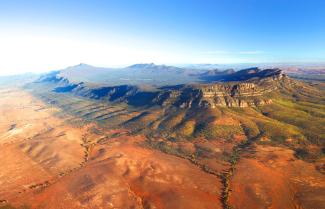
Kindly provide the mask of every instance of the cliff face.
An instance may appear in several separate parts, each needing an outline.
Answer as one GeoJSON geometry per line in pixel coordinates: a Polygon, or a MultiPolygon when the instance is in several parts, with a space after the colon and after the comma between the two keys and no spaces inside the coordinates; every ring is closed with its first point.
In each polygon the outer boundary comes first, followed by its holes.
{"type": "Polygon", "coordinates": [[[161,93],[156,99],[156,102],[164,106],[171,104],[182,108],[199,107],[205,107],[214,108],[218,106],[239,107],[257,106],[269,104],[273,101],[266,96],[266,95],[278,89],[282,83],[287,82],[288,80],[287,76],[280,71],[277,70],[264,78],[250,80],[243,82],[229,82],[209,84],[190,85],[178,90],[173,90],[161,93]]]}
{"type": "Polygon", "coordinates": [[[173,90],[173,91],[164,92],[160,94],[153,101],[163,106],[174,105],[183,108],[199,107],[214,108],[218,106],[236,107],[240,107],[257,106],[272,103],[271,99],[266,99],[262,96],[276,89],[277,88],[268,89],[264,89],[260,87],[253,83],[244,83],[240,84],[229,84],[225,85],[221,84],[217,84],[201,87],[188,87],[184,89],[177,91],[173,90]]]}
{"type": "Polygon", "coordinates": [[[267,93],[271,92],[276,89],[276,87],[268,88],[264,88],[254,83],[241,83],[237,84],[217,84],[206,87],[200,89],[202,93],[202,99],[199,106],[211,107],[213,108],[217,106],[240,107],[254,106],[266,104],[272,101],[269,99],[263,99],[259,98],[267,93]]]}

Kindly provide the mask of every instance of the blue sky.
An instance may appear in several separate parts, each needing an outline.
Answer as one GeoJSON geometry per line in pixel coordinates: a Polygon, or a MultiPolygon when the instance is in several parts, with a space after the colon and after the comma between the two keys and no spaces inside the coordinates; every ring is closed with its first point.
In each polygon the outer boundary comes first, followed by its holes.
{"type": "Polygon", "coordinates": [[[154,62],[160,64],[205,63],[252,63],[275,62],[317,62],[325,60],[325,1],[319,0],[218,0],[211,1],[207,0],[106,0],[78,0],[34,1],[16,0],[4,1],[0,0],[0,74],[8,74],[29,71],[39,72],[62,68],[82,62],[100,66],[122,66],[142,62],[154,62]]]}

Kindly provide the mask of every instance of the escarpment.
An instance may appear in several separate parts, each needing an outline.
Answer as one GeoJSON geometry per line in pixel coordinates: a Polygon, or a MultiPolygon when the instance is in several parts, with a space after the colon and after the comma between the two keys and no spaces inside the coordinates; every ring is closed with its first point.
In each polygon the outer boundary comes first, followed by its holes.
{"type": "Polygon", "coordinates": [[[270,99],[262,97],[270,92],[271,92],[277,89],[276,85],[271,87],[272,88],[267,88],[254,83],[226,83],[224,84],[217,84],[205,86],[200,89],[202,93],[202,98],[199,105],[205,107],[211,107],[213,108],[217,106],[238,107],[258,106],[271,103],[273,101],[270,99]]]}
{"type": "MultiPolygon", "coordinates": [[[[166,107],[173,106],[180,108],[214,108],[219,106],[230,107],[251,107],[264,105],[272,103],[272,99],[268,95],[284,86],[290,85],[291,80],[278,69],[256,70],[254,67],[254,70],[248,69],[234,73],[241,76],[238,81],[232,81],[208,83],[189,84],[174,86],[165,86],[150,91],[141,89],[137,86],[126,85],[116,86],[112,86],[90,87],[83,83],[76,84],[70,83],[65,80],[64,84],[53,90],[60,93],[69,92],[79,96],[111,102],[123,102],[130,105],[143,106],[153,106],[157,105],[166,107]],[[245,75],[247,75],[247,79],[243,80],[245,75]]],[[[45,80],[54,80],[48,78],[45,80]]],[[[62,79],[55,78],[58,80],[64,80],[62,79]]]]}
{"type": "Polygon", "coordinates": [[[188,86],[183,89],[177,90],[173,90],[168,92],[164,92],[159,95],[158,96],[156,101],[160,104],[164,106],[171,104],[182,108],[201,107],[209,107],[214,108],[218,106],[235,107],[240,107],[257,106],[271,103],[273,101],[264,96],[267,94],[277,89],[277,87],[265,88],[254,83],[219,83],[217,84],[211,84],[188,86]]]}
{"type": "MultiPolygon", "coordinates": [[[[286,86],[290,85],[290,79],[278,69],[273,70],[275,71],[267,70],[269,72],[264,72],[267,76],[258,79],[254,78],[246,81],[230,82],[223,82],[208,84],[204,84],[188,85],[177,90],[172,90],[159,94],[155,101],[161,105],[166,106],[171,104],[182,108],[201,107],[210,108],[214,108],[218,106],[233,107],[240,107],[259,106],[272,103],[272,101],[268,94],[280,88],[284,85],[286,86]]],[[[259,74],[263,74],[260,71],[259,74]]]]}

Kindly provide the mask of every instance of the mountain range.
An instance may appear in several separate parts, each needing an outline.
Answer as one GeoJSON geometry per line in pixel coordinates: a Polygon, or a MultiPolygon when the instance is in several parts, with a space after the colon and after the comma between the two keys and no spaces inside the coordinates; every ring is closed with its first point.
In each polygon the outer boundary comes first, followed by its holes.
{"type": "Polygon", "coordinates": [[[16,78],[23,86],[11,87],[7,77],[6,85],[0,88],[3,96],[0,100],[0,112],[3,116],[0,127],[4,133],[0,137],[1,152],[0,158],[4,160],[0,167],[5,173],[0,178],[0,208],[25,205],[31,208],[44,208],[57,209],[58,205],[71,208],[108,208],[113,205],[120,208],[248,208],[321,208],[324,204],[324,167],[325,135],[323,127],[325,123],[325,88],[321,79],[313,79],[323,73],[323,69],[304,70],[281,68],[268,68],[250,67],[242,69],[218,69],[211,65],[200,68],[196,66],[178,67],[150,64],[134,64],[124,68],[100,68],[83,64],[47,73],[22,81],[21,77],[16,78]],[[12,164],[18,165],[20,169],[12,168],[12,164]],[[17,175],[27,177],[16,179],[17,175]]]}

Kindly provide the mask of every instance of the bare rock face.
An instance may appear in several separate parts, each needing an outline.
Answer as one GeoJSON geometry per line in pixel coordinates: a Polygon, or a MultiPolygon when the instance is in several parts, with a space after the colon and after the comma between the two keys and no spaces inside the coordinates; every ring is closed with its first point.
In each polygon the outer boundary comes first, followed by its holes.
{"type": "Polygon", "coordinates": [[[277,86],[271,86],[267,88],[254,83],[248,83],[233,83],[217,84],[206,86],[200,89],[202,93],[202,97],[199,106],[215,108],[216,106],[239,107],[257,106],[266,104],[271,103],[271,99],[263,99],[263,95],[276,90],[277,86]]]}
{"type": "Polygon", "coordinates": [[[183,108],[199,107],[210,108],[214,108],[218,106],[233,107],[245,107],[266,105],[272,103],[271,99],[266,95],[276,90],[285,82],[289,81],[286,75],[282,74],[281,70],[274,69],[273,71],[269,70],[268,71],[266,76],[262,78],[236,82],[224,82],[209,84],[203,84],[189,85],[177,90],[166,91],[158,95],[155,101],[161,105],[166,106],[171,104],[183,108]]]}

